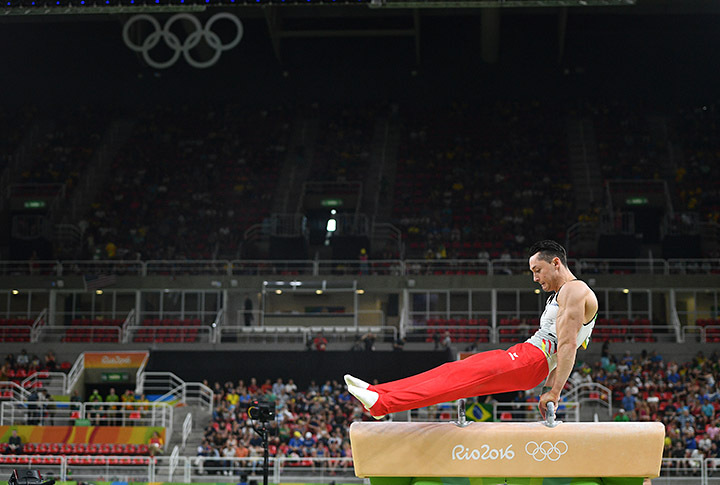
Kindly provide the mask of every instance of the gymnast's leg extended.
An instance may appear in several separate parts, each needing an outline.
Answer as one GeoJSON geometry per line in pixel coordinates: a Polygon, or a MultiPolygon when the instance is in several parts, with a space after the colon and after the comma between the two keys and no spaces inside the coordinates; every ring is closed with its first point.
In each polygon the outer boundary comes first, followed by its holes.
{"type": "Polygon", "coordinates": [[[374,417],[380,416],[390,413],[399,412],[463,398],[496,393],[530,389],[541,383],[548,376],[548,366],[545,354],[532,344],[521,343],[506,350],[495,350],[479,353],[462,360],[447,363],[422,373],[406,378],[377,385],[371,385],[351,376],[344,377],[350,392],[361,401],[374,417]]]}

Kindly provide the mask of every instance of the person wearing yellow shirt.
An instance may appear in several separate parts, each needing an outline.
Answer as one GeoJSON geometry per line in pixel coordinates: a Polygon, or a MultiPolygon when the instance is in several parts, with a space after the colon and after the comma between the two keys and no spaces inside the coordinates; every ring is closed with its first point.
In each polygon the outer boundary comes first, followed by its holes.
{"type": "Polygon", "coordinates": [[[239,396],[236,391],[233,390],[233,391],[227,394],[226,400],[231,407],[233,408],[237,407],[237,406],[239,402],[239,396]]]}

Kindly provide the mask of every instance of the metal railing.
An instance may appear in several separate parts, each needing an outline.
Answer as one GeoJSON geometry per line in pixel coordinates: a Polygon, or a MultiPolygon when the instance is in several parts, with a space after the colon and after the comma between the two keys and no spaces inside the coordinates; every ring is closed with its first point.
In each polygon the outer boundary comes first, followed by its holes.
{"type": "Polygon", "coordinates": [[[113,403],[88,402],[82,403],[81,418],[90,420],[92,425],[99,426],[137,426],[160,427],[166,428],[166,436],[172,436],[174,407],[164,402],[149,402],[123,403],[119,402],[113,403]]]}
{"type": "Polygon", "coordinates": [[[66,426],[73,425],[76,419],[87,419],[95,426],[150,426],[163,427],[167,429],[167,436],[171,436],[172,428],[173,407],[165,403],[90,403],[43,401],[24,401],[3,401],[0,406],[0,425],[27,425],[66,426]]]}
{"type": "MultiPolygon", "coordinates": [[[[492,402],[492,421],[531,422],[538,421],[542,419],[539,413],[537,402],[492,402]]],[[[412,410],[408,414],[408,421],[431,422],[443,422],[456,419],[457,411],[457,402],[453,401],[412,410]]],[[[580,402],[567,400],[562,400],[557,411],[558,419],[575,422],[580,422],[580,402]]]]}
{"type": "Polygon", "coordinates": [[[51,395],[60,395],[64,394],[67,387],[67,375],[62,372],[36,371],[21,382],[21,386],[26,389],[30,389],[41,388],[46,390],[51,395]]]}
{"type": "MultiPolygon", "coordinates": [[[[0,261],[0,274],[13,275],[59,276],[93,274],[110,274],[135,276],[214,275],[289,275],[321,276],[340,275],[424,275],[461,274],[476,275],[529,274],[527,259],[409,259],[405,260],[370,260],[366,262],[355,260],[328,260],[322,261],[300,260],[194,260],[162,261],[112,260],[62,261],[0,261]]],[[[569,268],[578,275],[607,274],[654,274],[659,275],[682,274],[720,274],[720,260],[708,258],[668,259],[617,259],[583,258],[567,260],[569,268]]]]}
{"type": "Polygon", "coordinates": [[[48,309],[45,307],[35,319],[32,325],[31,330],[31,342],[37,342],[42,328],[47,324],[48,313],[48,309]]]}
{"type": "Polygon", "coordinates": [[[190,411],[186,416],[183,423],[181,441],[183,451],[186,446],[188,437],[189,437],[192,431],[193,421],[192,413],[190,411]]]}
{"type": "Polygon", "coordinates": [[[688,334],[697,335],[697,339],[692,340],[700,343],[707,343],[706,336],[706,332],[704,327],[694,326],[682,326],[681,329],[681,342],[688,342],[688,334]]]}
{"type": "Polygon", "coordinates": [[[17,383],[10,381],[0,381],[0,399],[5,400],[20,401],[27,400],[30,396],[30,391],[26,389],[17,383]]]}
{"type": "Polygon", "coordinates": [[[122,329],[117,326],[71,326],[57,325],[53,326],[47,325],[42,328],[37,341],[42,342],[50,342],[81,343],[85,342],[96,343],[118,343],[122,342],[122,329]]]}
{"type": "MultiPolygon", "coordinates": [[[[38,469],[44,477],[64,481],[71,480],[81,482],[108,481],[147,482],[166,481],[178,483],[219,482],[238,483],[241,477],[257,481],[262,481],[262,457],[239,458],[168,456],[150,457],[146,456],[72,455],[1,455],[0,460],[0,472],[9,476],[13,469],[38,469]]],[[[282,457],[271,457],[269,470],[271,483],[284,483],[299,482],[328,483],[340,480],[344,483],[363,483],[355,476],[352,458],[282,457]]]]}
{"type": "Polygon", "coordinates": [[[128,331],[129,327],[136,326],[136,312],[135,308],[132,308],[125,319],[121,326],[123,342],[126,343],[129,341],[130,332],[128,331]]]}
{"type": "Polygon", "coordinates": [[[24,400],[20,401],[4,401],[0,406],[0,425],[29,425],[52,426],[71,426],[74,422],[74,420],[82,417],[82,403],[73,403],[71,402],[63,403],[52,401],[33,401],[24,400]]]}
{"type": "Polygon", "coordinates": [[[213,342],[215,333],[212,326],[143,326],[131,326],[126,329],[127,333],[126,338],[128,342],[152,342],[175,343],[194,343],[199,342],[206,343],[213,342]]]}
{"type": "MultiPolygon", "coordinates": [[[[504,403],[498,402],[493,404],[493,421],[500,421],[527,422],[533,422],[542,420],[538,407],[537,402],[508,402],[504,403]]],[[[580,422],[580,403],[571,401],[559,401],[556,416],[558,420],[570,422],[580,422]]]]}
{"type": "Polygon", "coordinates": [[[618,325],[596,325],[593,330],[591,339],[597,342],[607,340],[615,342],[654,342],[659,341],[676,342],[675,327],[667,325],[636,325],[632,324],[628,326],[618,325]]]}
{"type": "Polygon", "coordinates": [[[607,387],[601,384],[593,382],[586,382],[575,385],[571,380],[567,381],[572,385],[571,389],[563,393],[563,398],[569,402],[577,402],[581,404],[590,402],[599,404],[607,408],[608,413],[608,417],[612,417],[613,410],[612,407],[612,391],[607,387]]]}
{"type": "Polygon", "coordinates": [[[71,394],[73,390],[83,376],[84,374],[84,353],[81,353],[76,360],[74,364],[70,370],[67,376],[67,383],[66,394],[71,394]]]}
{"type": "Polygon", "coordinates": [[[213,400],[213,391],[207,386],[198,382],[185,382],[173,373],[167,372],[142,372],[138,377],[137,381],[136,394],[141,394],[157,396],[156,400],[162,402],[182,402],[187,404],[196,405],[208,413],[212,412],[213,400]]]}
{"type": "Polygon", "coordinates": [[[171,451],[170,459],[168,464],[167,479],[168,482],[172,482],[174,473],[178,467],[179,461],[179,456],[180,450],[178,446],[175,446],[172,452],[171,451]]]}
{"type": "MultiPolygon", "coordinates": [[[[343,313],[324,313],[320,312],[294,313],[261,313],[261,317],[260,322],[261,326],[271,326],[285,325],[287,326],[302,325],[307,321],[312,321],[317,323],[324,322],[322,326],[344,326],[347,321],[347,326],[385,326],[385,313],[381,310],[357,310],[343,313]]],[[[238,319],[244,311],[239,309],[238,319]]]]}
{"type": "Polygon", "coordinates": [[[445,337],[445,331],[449,332],[452,343],[464,343],[475,342],[479,340],[482,342],[496,342],[495,332],[490,325],[465,325],[461,326],[455,325],[429,326],[414,325],[407,327],[405,337],[407,342],[413,342],[442,341],[445,337]]]}
{"type": "Polygon", "coordinates": [[[262,343],[306,343],[314,338],[319,332],[331,342],[345,342],[354,341],[357,337],[370,333],[374,334],[378,342],[397,340],[398,327],[387,326],[284,326],[267,325],[260,327],[232,326],[218,327],[218,343],[251,343],[255,342],[262,343]]]}
{"type": "MultiPolygon", "coordinates": [[[[13,469],[34,469],[40,471],[43,477],[64,481],[124,481],[145,482],[166,481],[180,483],[200,483],[211,482],[238,483],[243,476],[248,481],[262,479],[262,457],[236,458],[210,457],[161,456],[155,457],[140,456],[56,455],[1,455],[0,460],[0,473],[10,476],[13,469]]],[[[355,477],[352,458],[282,457],[270,457],[270,482],[275,483],[301,482],[326,483],[342,481],[342,483],[363,483],[362,479],[355,477]]],[[[720,458],[663,458],[659,477],[652,480],[654,485],[716,485],[720,480],[720,458]]]]}

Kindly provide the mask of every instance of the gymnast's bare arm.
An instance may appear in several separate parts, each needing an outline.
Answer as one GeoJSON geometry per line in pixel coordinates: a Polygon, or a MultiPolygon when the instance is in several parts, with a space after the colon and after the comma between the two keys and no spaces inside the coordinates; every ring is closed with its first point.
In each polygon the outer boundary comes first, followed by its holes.
{"type": "Polygon", "coordinates": [[[547,403],[553,401],[557,407],[560,394],[574,367],[577,348],[577,335],[582,326],[586,321],[586,310],[594,301],[596,310],[597,304],[594,295],[588,286],[583,282],[577,280],[566,283],[558,294],[557,301],[559,306],[556,323],[556,330],[558,335],[557,366],[549,378],[551,389],[540,397],[539,408],[544,419],[547,403]]]}

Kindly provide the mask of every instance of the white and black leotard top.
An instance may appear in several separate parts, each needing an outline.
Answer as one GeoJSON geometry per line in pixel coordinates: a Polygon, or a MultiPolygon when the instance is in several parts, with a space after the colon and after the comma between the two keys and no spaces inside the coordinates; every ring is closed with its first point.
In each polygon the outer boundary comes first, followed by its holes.
{"type": "MultiPolygon", "coordinates": [[[[558,292],[552,294],[547,300],[545,309],[540,318],[540,328],[526,341],[537,347],[544,352],[548,360],[549,371],[552,371],[557,365],[557,352],[558,340],[556,328],[556,321],[559,308],[557,301],[558,292]]],[[[577,335],[577,348],[581,347],[586,348],[589,343],[591,335],[598,313],[596,312],[594,317],[588,322],[583,325],[577,335]]]]}

